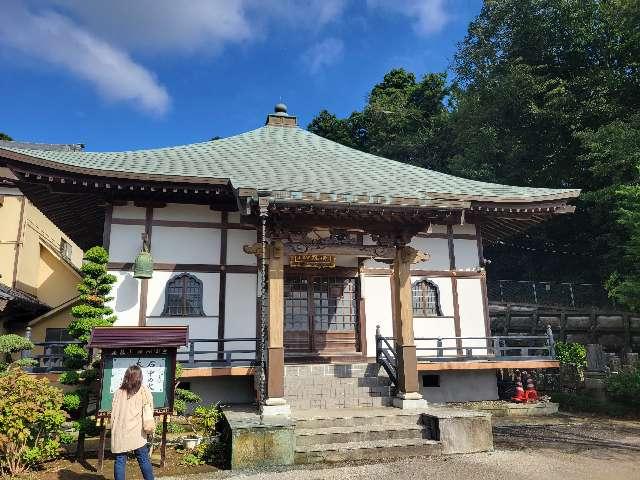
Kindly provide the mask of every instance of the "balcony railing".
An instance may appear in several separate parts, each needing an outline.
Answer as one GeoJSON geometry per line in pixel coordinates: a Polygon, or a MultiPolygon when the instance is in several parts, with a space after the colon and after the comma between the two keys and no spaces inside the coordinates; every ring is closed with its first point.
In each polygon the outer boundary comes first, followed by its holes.
{"type": "Polygon", "coordinates": [[[256,364],[256,352],[257,338],[251,337],[245,338],[207,339],[189,339],[189,347],[178,349],[177,361],[187,368],[204,367],[252,366],[256,364]]]}
{"type": "MultiPolygon", "coordinates": [[[[548,327],[546,335],[493,336],[489,337],[415,337],[416,353],[418,362],[459,362],[479,360],[499,361],[503,360],[520,361],[536,359],[543,360],[555,360],[555,342],[552,330],[548,327]]],[[[376,330],[376,355],[377,363],[382,366],[395,386],[397,377],[397,364],[394,338],[381,336],[379,325],[376,330]]]]}
{"type": "MultiPolygon", "coordinates": [[[[257,338],[245,338],[207,339],[190,339],[188,347],[180,348],[177,353],[177,361],[186,368],[205,367],[254,366],[256,362],[256,350],[257,338]]],[[[35,350],[31,352],[23,352],[23,357],[31,358],[38,363],[29,370],[35,373],[61,372],[65,370],[63,362],[64,358],[64,348],[70,344],[80,344],[75,341],[51,341],[47,342],[34,343],[35,350]]]]}

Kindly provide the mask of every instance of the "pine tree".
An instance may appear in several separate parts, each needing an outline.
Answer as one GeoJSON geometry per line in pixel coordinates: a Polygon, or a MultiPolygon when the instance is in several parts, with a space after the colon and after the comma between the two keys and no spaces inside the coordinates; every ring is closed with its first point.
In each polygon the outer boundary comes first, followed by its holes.
{"type": "Polygon", "coordinates": [[[91,362],[87,346],[93,327],[112,326],[116,319],[111,308],[106,305],[113,297],[108,296],[116,280],[115,276],[107,273],[108,253],[104,248],[96,246],[85,252],[83,264],[81,268],[83,276],[82,282],[77,286],[80,303],[72,308],[73,319],[68,326],[68,333],[79,342],[65,347],[64,354],[64,365],[67,370],[60,377],[59,381],[64,384],[79,386],[75,391],[65,394],[63,405],[68,412],[79,416],[81,427],[78,442],[78,456],[82,455],[85,434],[89,429],[90,422],[86,417],[96,412],[88,412],[89,397],[95,389],[95,381],[98,377],[97,360],[91,362]]]}

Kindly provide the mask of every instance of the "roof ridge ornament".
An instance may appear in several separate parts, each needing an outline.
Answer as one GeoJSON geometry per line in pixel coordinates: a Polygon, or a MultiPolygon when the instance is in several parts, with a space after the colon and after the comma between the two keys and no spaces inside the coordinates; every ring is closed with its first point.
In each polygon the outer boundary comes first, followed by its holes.
{"type": "Polygon", "coordinates": [[[297,117],[288,114],[288,109],[285,103],[280,102],[275,105],[274,109],[274,113],[268,115],[266,125],[270,126],[287,127],[297,127],[297,117]]]}

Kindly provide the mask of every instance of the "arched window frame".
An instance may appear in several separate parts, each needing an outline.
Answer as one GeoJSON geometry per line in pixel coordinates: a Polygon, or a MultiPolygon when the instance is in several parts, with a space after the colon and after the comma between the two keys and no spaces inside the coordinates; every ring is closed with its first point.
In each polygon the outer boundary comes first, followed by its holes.
{"type": "Polygon", "coordinates": [[[203,288],[202,281],[194,275],[187,273],[183,273],[169,279],[165,286],[165,301],[162,316],[175,317],[195,317],[204,316],[203,305],[203,288]],[[170,304],[170,299],[171,289],[179,284],[181,284],[182,293],[180,305],[170,304]],[[193,304],[189,306],[186,301],[188,293],[186,291],[186,284],[187,280],[194,282],[196,290],[194,296],[193,304]],[[173,309],[177,307],[181,308],[177,312],[173,309]]]}
{"type": "Polygon", "coordinates": [[[435,283],[429,280],[424,279],[416,281],[412,285],[412,300],[413,316],[418,318],[431,317],[437,317],[442,316],[442,312],[440,302],[440,295],[438,287],[435,283]],[[416,302],[418,293],[420,296],[422,302],[416,302]],[[433,300],[430,300],[430,295],[432,296],[433,300]]]}

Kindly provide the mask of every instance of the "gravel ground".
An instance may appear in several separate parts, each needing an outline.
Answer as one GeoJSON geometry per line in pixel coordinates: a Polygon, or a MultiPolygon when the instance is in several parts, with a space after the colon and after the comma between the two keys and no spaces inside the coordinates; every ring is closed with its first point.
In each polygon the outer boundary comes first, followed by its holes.
{"type": "Polygon", "coordinates": [[[558,416],[554,417],[511,419],[496,419],[494,429],[496,450],[492,452],[431,458],[423,457],[395,460],[379,461],[374,464],[354,463],[285,468],[268,472],[223,472],[195,477],[192,479],[293,480],[367,479],[372,478],[387,480],[422,479],[453,480],[483,480],[523,478],[530,480],[542,479],[581,480],[640,480],[640,422],[578,417],[558,416]]]}

